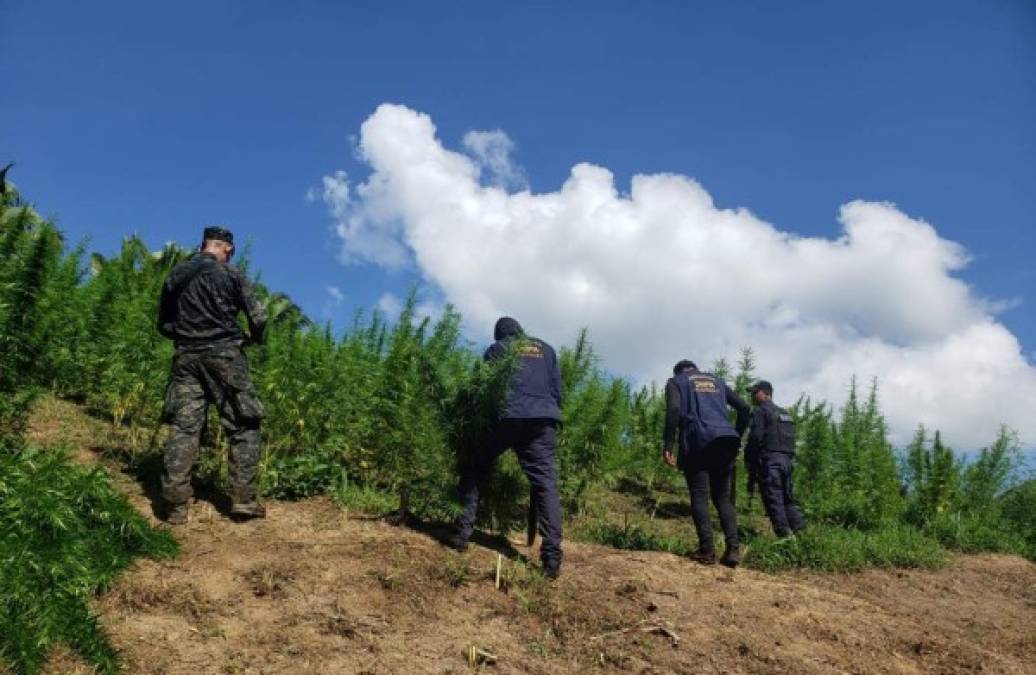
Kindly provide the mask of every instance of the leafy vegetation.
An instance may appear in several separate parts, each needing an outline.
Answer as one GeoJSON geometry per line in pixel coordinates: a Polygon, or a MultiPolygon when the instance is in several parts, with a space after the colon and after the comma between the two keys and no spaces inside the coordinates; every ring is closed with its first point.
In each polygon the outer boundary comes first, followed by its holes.
{"type": "MultiPolygon", "coordinates": [[[[127,461],[140,467],[155,465],[161,438],[159,422],[172,349],[154,328],[159,291],[167,273],[190,253],[172,244],[154,252],[138,237],[128,237],[118,252],[107,258],[67,244],[58,230],[10,190],[0,198],[0,441],[6,449],[0,483],[13,495],[30,468],[57,490],[35,519],[4,502],[3,541],[35,542],[37,553],[83,569],[66,595],[18,596],[18,614],[60,606],[83,617],[82,599],[104,584],[134,554],[158,555],[168,550],[106,492],[101,477],[20,448],[25,415],[36,392],[46,389],[79,401],[127,432],[127,461]],[[71,497],[73,487],[95,497],[71,497]],[[98,527],[113,534],[94,537],[98,527]]],[[[267,343],[248,352],[254,377],[265,408],[262,490],[270,497],[292,499],[327,493],[346,506],[384,511],[396,509],[425,518],[449,519],[456,511],[453,495],[458,464],[483,445],[514,365],[513,358],[490,363],[461,338],[459,314],[450,307],[435,321],[419,318],[413,295],[394,324],[378,314],[358,316],[341,336],[309,320],[291,300],[256,283],[271,320],[267,343]]],[[[797,492],[812,529],[791,543],[776,544],[740,480],[738,498],[751,565],[764,569],[804,566],[828,569],[939,564],[945,550],[1018,552],[1036,560],[1036,486],[1022,473],[1017,439],[1005,428],[989,447],[969,461],[946,446],[938,433],[922,429],[902,452],[891,445],[875,382],[864,392],[854,383],[848,401],[838,411],[826,403],[803,398],[790,408],[798,423],[797,492]]],[[[558,437],[558,459],[565,513],[582,518],[581,536],[617,547],[685,552],[697,548],[692,536],[657,528],[666,500],[687,501],[683,479],[659,460],[665,400],[657,387],[636,388],[604,371],[585,330],[573,346],[558,351],[564,384],[564,426],[558,437]],[[635,495],[638,511],[618,527],[609,513],[594,509],[591,496],[602,491],[635,495]]],[[[515,460],[506,455],[497,473],[481,518],[494,529],[506,530],[523,521],[529,491],[515,460]]],[[[102,662],[109,657],[96,639],[64,632],[25,613],[24,642],[6,642],[4,656],[29,669],[39,656],[25,645],[68,638],[102,662]]],[[[202,477],[219,484],[226,476],[222,431],[214,416],[208,425],[200,464],[202,477]]],[[[756,376],[753,354],[745,349],[733,368],[723,359],[712,369],[741,389],[756,376]]],[[[7,573],[4,583],[28,583],[7,573]]]]}
{"type": "Polygon", "coordinates": [[[176,554],[176,542],[166,533],[152,530],[145,519],[113,490],[105,472],[72,466],[63,453],[39,451],[26,446],[22,434],[31,402],[42,387],[74,386],[67,376],[82,377],[72,366],[77,324],[69,323],[68,294],[83,291],[79,266],[81,249],[64,256],[60,233],[11,192],[0,195],[0,623],[0,663],[8,663],[16,673],[38,673],[51,647],[58,643],[68,644],[101,672],[117,672],[116,654],[99,628],[87,602],[137,556],[167,557],[176,554]]]}
{"type": "Polygon", "coordinates": [[[63,454],[26,449],[0,452],[0,619],[5,627],[0,633],[0,661],[10,662],[18,672],[38,672],[50,648],[60,642],[68,644],[102,672],[117,672],[115,653],[100,630],[87,602],[97,591],[106,587],[136,556],[171,557],[177,552],[176,543],[168,532],[153,530],[142,515],[112,488],[106,474],[100,469],[89,470],[71,465],[63,454]]]}

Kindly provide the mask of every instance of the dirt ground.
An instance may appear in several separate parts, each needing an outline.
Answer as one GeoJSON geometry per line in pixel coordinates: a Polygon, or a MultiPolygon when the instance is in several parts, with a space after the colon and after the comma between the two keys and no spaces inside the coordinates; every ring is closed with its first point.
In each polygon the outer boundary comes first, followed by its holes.
{"type": "MultiPolygon", "coordinates": [[[[542,579],[520,557],[536,555],[518,542],[487,542],[462,555],[444,549],[431,534],[344,511],[326,499],[294,503],[272,502],[267,520],[237,524],[222,515],[218,501],[193,503],[190,524],[176,529],[183,555],[171,562],[139,561],[95,605],[129,673],[465,673],[469,672],[528,673],[632,672],[637,673],[799,673],[1036,672],[1036,564],[1009,555],[959,556],[943,571],[874,571],[849,575],[802,573],[776,575],[703,566],[670,554],[620,551],[594,545],[567,543],[562,579],[552,584],[542,579]],[[464,652],[472,645],[496,657],[494,664],[469,665],[464,652]],[[501,588],[495,587],[498,551],[502,549],[501,588]]],[[[98,461],[89,448],[100,425],[84,432],[82,418],[72,406],[50,400],[35,417],[32,434],[38,444],[69,443],[81,461],[98,461]]],[[[112,467],[118,485],[141,511],[153,519],[151,500],[141,484],[112,467]]],[[[48,673],[86,672],[68,653],[53,656],[48,673]]]]}

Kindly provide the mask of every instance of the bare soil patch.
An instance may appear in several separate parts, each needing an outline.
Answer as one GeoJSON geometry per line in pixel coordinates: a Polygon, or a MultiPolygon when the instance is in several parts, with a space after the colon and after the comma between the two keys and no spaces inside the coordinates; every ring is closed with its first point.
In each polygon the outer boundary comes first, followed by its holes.
{"type": "MultiPolygon", "coordinates": [[[[464,673],[478,670],[503,673],[633,672],[638,673],[885,673],[962,672],[1033,673],[1036,656],[1036,565],[1014,556],[961,556],[940,571],[874,571],[851,575],[771,574],[704,566],[669,554],[622,551],[568,542],[562,579],[550,584],[522,561],[504,559],[501,589],[495,587],[497,553],[477,545],[461,556],[445,549],[429,536],[345,511],[324,498],[295,503],[272,502],[267,520],[235,524],[206,502],[193,503],[190,523],[175,530],[184,552],[173,562],[141,561],[95,603],[129,673],[464,673]],[[469,665],[463,652],[472,644],[496,657],[495,664],[469,665]]],[[[35,442],[96,446],[74,406],[50,401],[34,419],[35,442]],[[57,412],[73,421],[42,419],[57,412]]],[[[154,519],[147,492],[130,477],[113,470],[116,483],[145,515],[154,519]]],[[[72,655],[56,653],[47,672],[75,672],[80,667],[72,655]]],[[[535,560],[536,556],[515,536],[513,546],[535,560]]]]}

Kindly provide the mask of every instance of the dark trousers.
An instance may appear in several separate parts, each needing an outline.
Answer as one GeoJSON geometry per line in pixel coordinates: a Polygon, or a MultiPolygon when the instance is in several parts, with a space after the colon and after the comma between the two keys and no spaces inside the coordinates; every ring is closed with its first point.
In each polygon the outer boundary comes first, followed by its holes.
{"type": "Polygon", "coordinates": [[[731,500],[731,490],[732,476],[739,447],[739,439],[731,437],[717,439],[702,449],[690,454],[685,461],[685,474],[691,498],[692,516],[699,540],[699,552],[710,553],[714,551],[713,533],[708,506],[710,497],[717,510],[726,541],[727,550],[735,551],[739,544],[735,509],[731,500]]]}
{"type": "Polygon", "coordinates": [[[766,512],[776,535],[783,536],[802,529],[805,525],[804,519],[794,499],[792,484],[793,456],[782,453],[768,453],[761,458],[762,477],[762,496],[766,512]]]}
{"type": "Polygon", "coordinates": [[[538,519],[538,527],[542,540],[540,554],[544,565],[559,565],[562,558],[561,542],[562,538],[561,507],[555,462],[555,423],[541,420],[504,420],[494,430],[489,445],[462,468],[459,491],[463,510],[458,523],[458,534],[465,539],[470,538],[476,519],[480,489],[486,484],[500,455],[509,449],[514,449],[518,460],[530,483],[532,500],[538,519]]]}

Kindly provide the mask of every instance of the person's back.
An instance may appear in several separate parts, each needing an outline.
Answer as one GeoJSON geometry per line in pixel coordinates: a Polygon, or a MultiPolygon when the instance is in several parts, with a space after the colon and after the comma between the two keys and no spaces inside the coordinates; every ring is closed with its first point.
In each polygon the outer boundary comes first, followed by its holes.
{"type": "Polygon", "coordinates": [[[666,400],[667,412],[663,443],[663,455],[667,463],[678,467],[684,472],[691,498],[692,515],[699,539],[698,559],[708,564],[716,561],[708,504],[710,495],[719,515],[726,541],[726,547],[721,563],[735,567],[739,562],[739,542],[734,508],[730,497],[734,466],[740,446],[740,437],[748,423],[749,406],[729,388],[721,378],[700,371],[692,361],[681,361],[674,366],[673,376],[666,383],[666,400]],[[737,411],[736,425],[731,424],[727,415],[728,405],[737,411]],[[672,453],[674,435],[679,439],[679,462],[672,453]]]}
{"type": "Polygon", "coordinates": [[[253,339],[258,342],[265,320],[262,309],[249,289],[247,280],[237,267],[219,261],[212,253],[198,252],[174,268],[167,277],[160,301],[158,328],[163,335],[173,340],[178,346],[226,341],[241,341],[245,336],[235,318],[242,310],[248,318],[253,339]]]}
{"type": "Polygon", "coordinates": [[[695,370],[689,370],[674,375],[673,382],[680,392],[681,407],[680,411],[681,437],[684,452],[691,453],[698,451],[720,438],[740,438],[730,421],[727,412],[728,400],[730,391],[725,382],[713,375],[695,370]]]}
{"type": "Polygon", "coordinates": [[[494,342],[483,355],[486,360],[502,358],[511,344],[516,343],[518,363],[509,385],[506,401],[500,419],[533,419],[561,421],[561,382],[556,353],[550,345],[538,338],[524,335],[518,322],[508,317],[502,317],[494,328],[494,342]]]}

